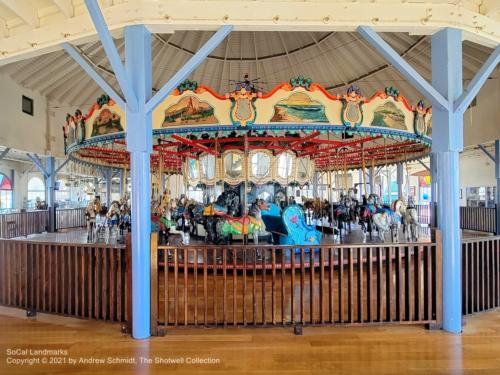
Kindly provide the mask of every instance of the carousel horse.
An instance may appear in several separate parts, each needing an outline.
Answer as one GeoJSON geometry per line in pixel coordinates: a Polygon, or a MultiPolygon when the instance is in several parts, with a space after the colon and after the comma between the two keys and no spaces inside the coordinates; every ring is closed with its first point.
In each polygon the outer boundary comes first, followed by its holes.
{"type": "Polygon", "coordinates": [[[385,242],[385,234],[391,232],[392,242],[397,242],[398,238],[399,228],[401,224],[401,217],[389,207],[385,206],[378,209],[376,213],[372,215],[372,219],[374,224],[378,231],[379,237],[382,242],[385,242]]]}
{"type": "Polygon", "coordinates": [[[351,231],[351,224],[356,221],[356,212],[355,208],[356,206],[356,201],[352,199],[349,195],[341,195],[340,202],[337,204],[333,204],[333,215],[336,222],[340,237],[342,240],[342,230],[347,228],[350,233],[351,231]]]}
{"type": "MultiPolygon", "coordinates": [[[[264,199],[257,199],[250,207],[248,215],[254,218],[259,222],[258,231],[252,233],[253,235],[254,244],[258,244],[259,240],[259,236],[269,235],[270,233],[265,230],[265,224],[262,218],[263,211],[269,210],[269,206],[264,199]]],[[[270,236],[269,239],[272,240],[272,236],[270,236]]]]}
{"type": "Polygon", "coordinates": [[[120,220],[120,214],[121,212],[120,207],[120,203],[117,201],[113,201],[110,206],[106,214],[106,225],[105,242],[108,244],[113,234],[116,238],[119,232],[118,227],[120,220]]]}
{"type": "MultiPolygon", "coordinates": [[[[204,225],[206,236],[206,241],[212,243],[217,243],[221,240],[220,235],[222,234],[223,218],[228,217],[235,217],[239,210],[239,198],[233,190],[223,192],[215,201],[215,202],[205,207],[202,212],[202,219],[198,220],[204,225]]],[[[197,220],[195,217],[195,223],[197,220]]]]}
{"type": "Polygon", "coordinates": [[[419,229],[420,225],[418,221],[418,213],[416,208],[412,206],[407,207],[401,199],[397,199],[393,204],[393,210],[398,213],[401,217],[403,228],[403,232],[406,236],[408,242],[414,241],[418,241],[419,229]]]}
{"type": "Polygon", "coordinates": [[[85,210],[85,214],[87,226],[87,242],[90,243],[95,241],[95,234],[96,218],[97,214],[101,211],[102,207],[101,203],[98,197],[93,200],[93,201],[89,202],[85,210]]]}
{"type": "Polygon", "coordinates": [[[363,204],[356,205],[355,210],[358,222],[362,229],[364,238],[366,238],[366,234],[368,231],[371,240],[372,236],[372,230],[373,226],[372,213],[366,198],[364,198],[363,204]]]}

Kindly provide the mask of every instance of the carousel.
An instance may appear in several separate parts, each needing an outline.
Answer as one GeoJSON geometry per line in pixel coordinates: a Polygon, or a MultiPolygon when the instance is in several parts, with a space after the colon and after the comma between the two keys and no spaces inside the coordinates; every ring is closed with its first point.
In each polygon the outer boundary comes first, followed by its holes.
{"type": "MultiPolygon", "coordinates": [[[[179,235],[182,244],[187,245],[195,239],[210,243],[228,243],[238,240],[289,245],[319,245],[332,234],[339,242],[354,224],[374,241],[399,240],[401,226],[406,240],[418,240],[418,223],[416,211],[403,197],[388,205],[383,205],[379,197],[370,190],[367,175],[368,169],[421,159],[429,154],[431,142],[432,112],[422,100],[413,106],[392,86],[367,97],[355,84],[336,96],[309,79],[299,76],[277,86],[269,92],[261,92],[258,81],[246,77],[236,82],[234,92],[221,94],[208,87],[186,80],[153,112],[153,152],[151,156],[152,186],[152,230],[160,232],[159,240],[168,244],[173,234],[179,235]],[[328,180],[327,199],[299,194],[303,187],[313,191],[319,174],[326,175],[328,180]],[[361,169],[364,197],[356,199],[353,186],[349,186],[348,172],[361,169]],[[196,201],[186,193],[195,187],[202,192],[196,201]]],[[[127,127],[124,111],[103,94],[86,114],[77,109],[74,115],[68,114],[63,127],[65,150],[71,160],[78,164],[129,170],[129,159],[125,138],[127,127]]],[[[105,209],[97,199],[88,206],[89,241],[117,237],[130,227],[130,211],[127,195],[113,203],[105,209]]]]}

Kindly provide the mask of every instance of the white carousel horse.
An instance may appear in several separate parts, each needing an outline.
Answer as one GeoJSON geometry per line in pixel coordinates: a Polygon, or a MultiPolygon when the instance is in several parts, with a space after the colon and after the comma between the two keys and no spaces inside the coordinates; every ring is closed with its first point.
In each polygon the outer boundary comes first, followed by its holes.
{"type": "Polygon", "coordinates": [[[87,224],[87,242],[95,242],[96,238],[95,234],[96,226],[96,218],[97,214],[101,211],[101,202],[97,199],[95,199],[89,203],[86,208],[85,213],[87,224]]]}
{"type": "Polygon", "coordinates": [[[381,241],[385,243],[385,233],[391,233],[392,241],[397,243],[399,230],[401,222],[399,215],[398,215],[389,208],[383,208],[372,215],[373,222],[376,227],[381,241]]]}
{"type": "Polygon", "coordinates": [[[403,227],[403,231],[406,235],[407,242],[418,241],[420,223],[418,221],[418,213],[416,207],[407,207],[401,199],[394,202],[394,211],[400,215],[402,219],[403,227]]]}
{"type": "Polygon", "coordinates": [[[116,238],[118,233],[118,228],[120,216],[120,205],[118,201],[113,201],[110,206],[106,215],[106,223],[105,242],[108,243],[113,235],[114,234],[116,238]]]}

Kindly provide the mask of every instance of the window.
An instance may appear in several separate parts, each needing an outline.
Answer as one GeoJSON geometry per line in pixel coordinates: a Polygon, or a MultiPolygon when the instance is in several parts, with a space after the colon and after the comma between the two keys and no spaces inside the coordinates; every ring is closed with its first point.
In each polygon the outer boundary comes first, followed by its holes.
{"type": "Polygon", "coordinates": [[[12,184],[10,179],[5,175],[0,173],[0,210],[3,209],[12,209],[13,207],[13,197],[12,184]]]}
{"type": "Polygon", "coordinates": [[[34,115],[34,103],[33,99],[30,98],[23,95],[22,98],[22,112],[28,114],[32,116],[34,115]]]}
{"type": "Polygon", "coordinates": [[[28,182],[28,208],[36,208],[36,201],[38,197],[41,201],[45,201],[45,185],[41,178],[37,177],[32,177],[28,182]]]}
{"type": "Polygon", "coordinates": [[[58,203],[60,208],[64,208],[65,206],[69,204],[70,198],[70,189],[69,184],[67,181],[63,180],[57,180],[56,185],[58,188],[55,192],[55,199],[57,203],[58,203]]]}

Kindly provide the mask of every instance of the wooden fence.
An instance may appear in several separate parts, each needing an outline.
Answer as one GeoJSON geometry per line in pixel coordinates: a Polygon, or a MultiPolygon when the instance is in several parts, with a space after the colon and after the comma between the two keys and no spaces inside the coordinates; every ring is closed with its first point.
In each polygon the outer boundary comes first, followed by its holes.
{"type": "Polygon", "coordinates": [[[374,324],[387,323],[409,324],[416,323],[432,323],[439,326],[441,322],[441,242],[438,231],[436,241],[429,243],[315,246],[312,258],[310,248],[278,246],[253,247],[244,245],[223,247],[217,246],[188,246],[178,247],[158,246],[155,233],[152,237],[151,268],[151,294],[152,334],[161,334],[169,326],[214,326],[241,325],[245,326],[374,324]]]}
{"type": "Polygon", "coordinates": [[[72,209],[56,209],[56,229],[62,229],[82,227],[86,226],[85,208],[76,208],[72,209]]]}
{"type": "Polygon", "coordinates": [[[84,318],[121,322],[130,321],[130,296],[130,284],[126,281],[130,273],[127,248],[96,244],[74,244],[34,242],[22,240],[0,240],[0,304],[25,309],[84,318]]]}
{"type": "Polygon", "coordinates": [[[496,208],[474,207],[460,207],[460,228],[462,229],[478,231],[490,233],[496,233],[496,208]]]}
{"type": "Polygon", "coordinates": [[[462,240],[462,307],[463,315],[466,315],[495,308],[500,307],[500,237],[487,236],[462,240]]]}
{"type": "Polygon", "coordinates": [[[47,230],[49,219],[49,213],[45,210],[40,210],[38,211],[28,211],[5,214],[0,214],[0,238],[9,238],[25,236],[36,233],[40,233],[47,230]]]}

